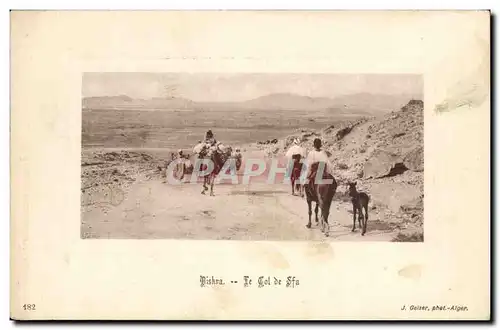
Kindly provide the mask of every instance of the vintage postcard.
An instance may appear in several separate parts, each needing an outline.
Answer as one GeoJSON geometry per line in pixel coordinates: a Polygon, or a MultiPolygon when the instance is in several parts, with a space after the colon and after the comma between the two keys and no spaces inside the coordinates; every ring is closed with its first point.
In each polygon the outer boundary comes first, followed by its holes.
{"type": "Polygon", "coordinates": [[[490,13],[486,11],[376,11],[148,12],[12,11],[11,16],[11,114],[12,122],[11,317],[17,320],[76,319],[153,320],[490,320],[490,13]]]}

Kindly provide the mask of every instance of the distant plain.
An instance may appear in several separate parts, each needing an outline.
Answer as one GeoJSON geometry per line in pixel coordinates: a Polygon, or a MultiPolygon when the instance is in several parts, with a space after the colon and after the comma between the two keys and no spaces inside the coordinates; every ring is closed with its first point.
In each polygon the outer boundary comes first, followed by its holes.
{"type": "Polygon", "coordinates": [[[175,110],[129,110],[83,109],[82,114],[82,149],[96,149],[147,150],[156,153],[161,150],[168,152],[179,149],[190,149],[203,137],[205,132],[210,129],[214,132],[217,139],[224,143],[235,146],[286,136],[299,129],[319,129],[349,119],[360,117],[356,114],[337,113],[331,110],[274,110],[270,111],[262,110],[191,110],[187,109],[175,110]]]}

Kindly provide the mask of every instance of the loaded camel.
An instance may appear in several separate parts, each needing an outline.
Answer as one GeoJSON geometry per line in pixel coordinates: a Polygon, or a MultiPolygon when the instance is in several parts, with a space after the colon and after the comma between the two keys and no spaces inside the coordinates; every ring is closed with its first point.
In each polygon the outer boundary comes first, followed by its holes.
{"type": "MultiPolygon", "coordinates": [[[[211,161],[213,165],[213,169],[208,173],[203,176],[203,188],[200,194],[205,194],[208,189],[208,186],[210,186],[210,196],[214,196],[213,189],[214,183],[216,178],[220,172],[223,168],[226,162],[231,156],[231,152],[229,148],[224,151],[219,142],[217,145],[208,147],[204,146],[199,153],[199,159],[207,159],[211,161]]],[[[201,162],[199,170],[202,171],[206,171],[208,165],[201,162]]]]}

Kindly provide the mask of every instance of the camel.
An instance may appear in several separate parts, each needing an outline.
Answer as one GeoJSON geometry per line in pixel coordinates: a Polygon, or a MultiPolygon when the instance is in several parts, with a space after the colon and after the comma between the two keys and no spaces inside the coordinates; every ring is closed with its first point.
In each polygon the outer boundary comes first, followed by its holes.
{"type": "MultiPolygon", "coordinates": [[[[230,149],[228,148],[224,151],[220,149],[219,145],[212,147],[208,148],[204,148],[200,151],[199,156],[201,158],[209,159],[213,162],[214,167],[210,173],[204,175],[203,179],[203,189],[200,194],[205,194],[208,189],[208,186],[210,186],[210,196],[214,196],[213,189],[214,183],[217,176],[219,174],[225,163],[230,157],[230,149]]],[[[201,164],[202,168],[199,170],[204,170],[207,165],[205,164],[201,164]]]]}
{"type": "Polygon", "coordinates": [[[331,182],[317,183],[315,182],[320,162],[316,162],[311,165],[311,170],[308,178],[308,182],[304,187],[308,208],[308,222],[306,227],[310,229],[311,227],[312,202],[316,203],[315,209],[316,223],[318,223],[318,206],[321,210],[321,230],[327,238],[329,235],[329,231],[328,218],[331,204],[337,188],[337,183],[332,175],[326,171],[326,164],[323,163],[323,180],[331,180],[331,182]]]}
{"type": "Polygon", "coordinates": [[[299,154],[297,154],[292,156],[293,164],[291,176],[292,194],[293,195],[295,195],[295,191],[296,189],[299,193],[302,198],[304,195],[303,191],[302,186],[300,183],[300,178],[303,166],[304,165],[300,162],[302,156],[299,154]]]}

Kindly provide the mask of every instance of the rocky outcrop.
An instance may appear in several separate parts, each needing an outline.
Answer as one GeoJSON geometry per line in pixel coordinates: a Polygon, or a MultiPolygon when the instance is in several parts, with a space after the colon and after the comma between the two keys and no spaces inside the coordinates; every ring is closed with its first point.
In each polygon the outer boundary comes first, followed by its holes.
{"type": "Polygon", "coordinates": [[[423,129],[423,102],[419,100],[412,100],[400,109],[377,118],[367,118],[330,125],[321,131],[304,133],[300,132],[284,140],[282,152],[285,152],[294,139],[298,138],[302,147],[311,150],[313,137],[320,137],[323,143],[324,148],[333,164],[340,193],[347,181],[358,181],[359,185],[369,193],[376,208],[377,217],[382,221],[402,223],[422,228],[423,220],[423,180],[424,162],[423,129]]]}
{"type": "Polygon", "coordinates": [[[400,156],[385,150],[378,150],[371,154],[370,158],[365,164],[363,170],[364,178],[380,178],[384,177],[389,176],[399,163],[401,165],[401,158],[400,156]]]}
{"type": "Polygon", "coordinates": [[[423,171],[424,169],[424,163],[423,146],[417,146],[412,150],[405,155],[403,161],[405,167],[412,171],[419,172],[423,171]]]}

